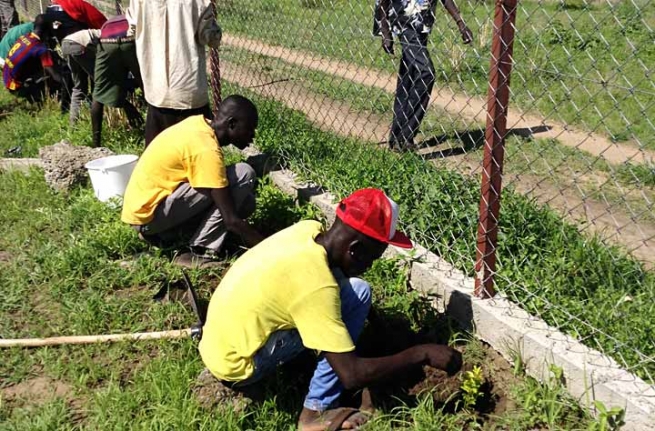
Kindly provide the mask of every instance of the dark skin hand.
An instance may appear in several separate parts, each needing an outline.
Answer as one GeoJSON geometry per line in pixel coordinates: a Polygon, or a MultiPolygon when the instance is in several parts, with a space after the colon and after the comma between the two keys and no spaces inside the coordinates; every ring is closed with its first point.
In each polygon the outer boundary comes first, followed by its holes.
{"type": "Polygon", "coordinates": [[[234,233],[240,236],[244,242],[248,247],[253,247],[265,238],[259,233],[249,224],[238,216],[228,187],[219,189],[212,189],[211,194],[213,201],[223,217],[226,229],[230,232],[234,233]]]}
{"type": "Polygon", "coordinates": [[[354,353],[325,353],[326,358],[346,389],[354,389],[363,387],[412,366],[427,365],[446,371],[451,376],[460,370],[462,363],[461,353],[447,346],[432,344],[426,344],[413,347],[391,356],[375,358],[360,358],[354,353]]]}
{"type": "Polygon", "coordinates": [[[62,78],[60,74],[52,67],[45,67],[44,70],[50,75],[52,79],[58,83],[60,83],[62,82],[62,78]]]}
{"type": "MultiPolygon", "coordinates": [[[[335,353],[325,352],[325,357],[338,376],[343,385],[349,389],[363,387],[375,381],[412,366],[426,364],[446,371],[450,374],[456,373],[461,367],[461,353],[447,346],[432,344],[426,344],[413,347],[391,356],[375,358],[360,358],[354,352],[342,353],[335,353]]],[[[315,241],[326,249],[330,267],[340,268],[347,276],[352,277],[358,276],[370,268],[375,260],[379,259],[386,249],[387,244],[377,241],[358,232],[343,223],[337,218],[332,228],[327,232],[318,236],[315,241]]]]}
{"type": "MultiPolygon", "coordinates": [[[[391,0],[381,0],[380,5],[383,12],[380,17],[380,27],[382,35],[382,48],[387,54],[394,55],[393,42],[393,38],[391,31],[388,13],[391,4],[391,0]]],[[[441,0],[443,5],[458,27],[464,44],[471,44],[474,35],[461,18],[459,11],[453,0],[441,0]]]]}

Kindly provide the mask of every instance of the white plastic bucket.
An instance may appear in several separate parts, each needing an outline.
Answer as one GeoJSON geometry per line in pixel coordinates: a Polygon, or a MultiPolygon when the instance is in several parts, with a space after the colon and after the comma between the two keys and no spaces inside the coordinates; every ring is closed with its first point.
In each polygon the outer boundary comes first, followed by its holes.
{"type": "Polygon", "coordinates": [[[111,197],[123,196],[131,175],[138,159],[137,155],[117,155],[100,158],[86,163],[85,167],[88,171],[94,191],[95,195],[100,201],[104,202],[108,201],[111,197]]]}

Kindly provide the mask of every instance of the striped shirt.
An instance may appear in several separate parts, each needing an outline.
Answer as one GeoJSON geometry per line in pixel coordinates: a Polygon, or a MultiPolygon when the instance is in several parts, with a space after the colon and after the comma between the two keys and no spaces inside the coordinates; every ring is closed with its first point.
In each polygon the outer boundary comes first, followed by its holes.
{"type": "Polygon", "coordinates": [[[40,67],[53,67],[53,61],[51,56],[47,47],[34,32],[19,37],[17,41],[10,50],[6,59],[3,69],[3,80],[6,88],[10,90],[16,90],[22,86],[24,80],[38,72],[40,67]]]}

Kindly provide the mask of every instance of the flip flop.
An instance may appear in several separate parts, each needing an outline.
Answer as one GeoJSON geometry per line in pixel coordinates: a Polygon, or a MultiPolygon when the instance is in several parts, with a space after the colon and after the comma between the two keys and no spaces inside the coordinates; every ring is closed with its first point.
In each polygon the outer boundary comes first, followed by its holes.
{"type": "MultiPolygon", "coordinates": [[[[364,416],[367,418],[371,415],[358,409],[342,407],[324,413],[324,415],[318,420],[330,424],[323,431],[338,431],[343,429],[342,426],[347,420],[353,418],[353,416],[360,415],[364,416]]],[[[350,428],[347,430],[355,430],[359,428],[350,428]]],[[[298,429],[303,430],[306,428],[304,427],[298,429]]]]}

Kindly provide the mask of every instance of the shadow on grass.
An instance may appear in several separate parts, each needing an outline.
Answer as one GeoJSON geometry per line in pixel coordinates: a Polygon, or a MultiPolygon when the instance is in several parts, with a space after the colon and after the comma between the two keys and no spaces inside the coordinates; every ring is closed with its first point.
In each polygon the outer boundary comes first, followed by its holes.
{"type": "MultiPolygon", "coordinates": [[[[468,153],[483,147],[485,139],[485,129],[473,129],[471,130],[457,131],[447,134],[438,135],[422,141],[419,145],[422,157],[428,160],[451,157],[468,153]],[[460,142],[462,146],[453,147],[442,150],[437,150],[436,147],[443,143],[450,141],[460,142]]],[[[533,137],[535,134],[549,131],[552,127],[545,125],[525,128],[516,128],[508,130],[506,137],[517,136],[527,139],[533,137]]]]}

